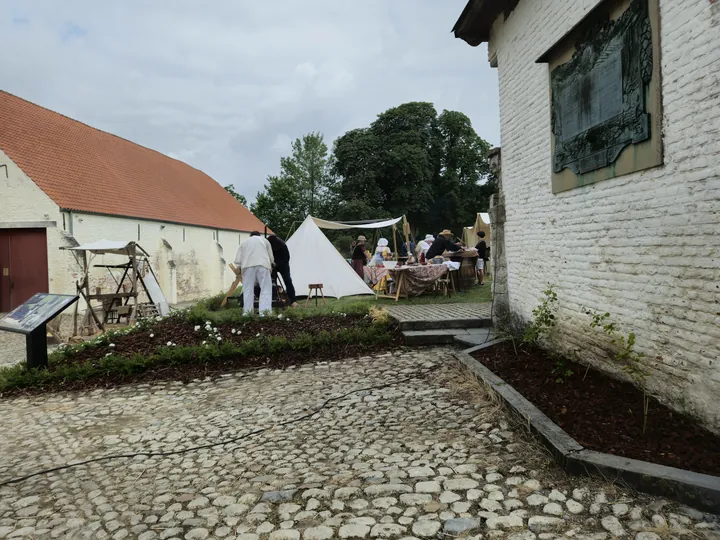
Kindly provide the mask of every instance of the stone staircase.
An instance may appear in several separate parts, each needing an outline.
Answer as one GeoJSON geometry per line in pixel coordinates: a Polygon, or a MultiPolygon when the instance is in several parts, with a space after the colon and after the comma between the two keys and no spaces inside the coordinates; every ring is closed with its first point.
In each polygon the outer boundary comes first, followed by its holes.
{"type": "Polygon", "coordinates": [[[456,344],[470,347],[482,344],[492,339],[491,303],[486,303],[480,304],[454,304],[396,305],[387,307],[391,317],[398,321],[400,329],[403,334],[406,344],[410,346],[422,346],[456,344]]]}

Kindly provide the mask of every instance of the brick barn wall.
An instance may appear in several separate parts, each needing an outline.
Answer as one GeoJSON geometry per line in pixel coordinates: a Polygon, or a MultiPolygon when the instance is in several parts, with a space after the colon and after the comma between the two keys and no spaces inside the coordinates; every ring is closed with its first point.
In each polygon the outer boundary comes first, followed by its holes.
{"type": "Polygon", "coordinates": [[[638,349],[646,353],[652,391],[674,408],[698,415],[713,430],[720,432],[720,172],[720,20],[720,4],[702,0],[660,0],[664,148],[665,166],[553,195],[551,191],[550,111],[548,66],[534,62],[596,5],[598,0],[522,0],[506,21],[496,20],[489,50],[497,52],[500,100],[503,167],[502,173],[506,207],[505,242],[510,310],[527,321],[549,282],[557,287],[560,309],[555,344],[562,350],[582,349],[582,358],[613,373],[618,369],[604,352],[607,342],[592,329],[582,308],[608,312],[624,333],[636,332],[638,349]]]}

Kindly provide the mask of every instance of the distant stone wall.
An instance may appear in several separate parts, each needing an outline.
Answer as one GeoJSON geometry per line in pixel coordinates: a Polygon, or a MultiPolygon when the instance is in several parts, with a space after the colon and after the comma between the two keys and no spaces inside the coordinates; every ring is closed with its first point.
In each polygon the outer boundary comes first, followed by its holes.
{"type": "Polygon", "coordinates": [[[650,388],[672,407],[695,414],[716,431],[720,431],[720,191],[720,46],[720,8],[707,0],[660,0],[662,73],[664,166],[553,195],[551,189],[550,104],[548,66],[534,62],[599,3],[595,0],[521,1],[505,21],[502,16],[494,24],[489,50],[491,57],[497,56],[500,98],[502,153],[502,191],[505,203],[504,244],[507,267],[508,309],[527,321],[549,282],[557,287],[560,313],[556,343],[561,350],[580,349],[582,358],[611,372],[619,371],[606,354],[607,342],[591,327],[583,308],[609,313],[623,333],[636,332],[638,349],[647,354],[646,363],[651,373],[650,388]]]}

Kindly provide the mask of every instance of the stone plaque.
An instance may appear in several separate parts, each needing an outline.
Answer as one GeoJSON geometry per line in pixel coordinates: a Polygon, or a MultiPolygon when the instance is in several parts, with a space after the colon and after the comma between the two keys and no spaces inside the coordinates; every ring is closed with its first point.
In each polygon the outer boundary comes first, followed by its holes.
{"type": "Polygon", "coordinates": [[[653,39],[648,9],[648,0],[631,0],[625,12],[614,20],[601,20],[586,29],[584,35],[577,41],[574,54],[569,61],[556,67],[551,71],[552,113],[552,130],[554,139],[553,172],[558,173],[567,168],[580,175],[612,165],[626,146],[646,141],[651,138],[650,115],[647,104],[653,69],[653,39]]]}

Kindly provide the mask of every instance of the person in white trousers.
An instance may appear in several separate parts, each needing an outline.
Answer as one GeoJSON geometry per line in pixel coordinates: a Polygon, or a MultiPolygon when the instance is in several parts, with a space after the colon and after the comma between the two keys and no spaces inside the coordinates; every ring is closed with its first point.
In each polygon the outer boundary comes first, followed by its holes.
{"type": "Polygon", "coordinates": [[[271,245],[259,232],[254,231],[248,240],[243,242],[237,252],[235,260],[236,267],[240,268],[242,277],[244,314],[250,314],[254,313],[254,291],[257,283],[260,287],[259,311],[261,315],[271,312],[272,308],[272,291],[271,270],[274,264],[274,258],[271,245]]]}

